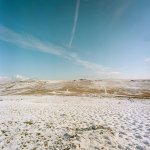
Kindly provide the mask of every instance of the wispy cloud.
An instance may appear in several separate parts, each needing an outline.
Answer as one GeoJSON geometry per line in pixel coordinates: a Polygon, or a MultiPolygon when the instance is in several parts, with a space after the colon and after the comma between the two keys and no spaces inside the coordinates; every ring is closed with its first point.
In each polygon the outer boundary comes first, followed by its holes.
{"type": "Polygon", "coordinates": [[[124,1],[122,1],[120,5],[116,10],[114,14],[114,18],[113,16],[114,21],[117,21],[124,13],[128,7],[130,3],[130,1],[128,0],[124,1]]]}
{"type": "Polygon", "coordinates": [[[9,78],[5,76],[0,76],[0,83],[4,83],[11,80],[9,79],[11,78],[9,78]]]}
{"type": "Polygon", "coordinates": [[[4,76],[0,76],[0,81],[3,80],[5,80],[9,78],[5,76],[4,76]]]}
{"type": "Polygon", "coordinates": [[[81,59],[77,53],[73,52],[67,51],[67,48],[55,45],[49,42],[46,42],[39,39],[33,36],[28,34],[24,34],[15,32],[8,28],[3,26],[0,26],[0,40],[3,41],[13,44],[19,47],[25,48],[25,49],[38,51],[61,57],[64,59],[70,60],[72,62],[80,65],[90,70],[93,74],[97,74],[98,76],[103,75],[111,75],[113,74],[111,70],[109,68],[105,67],[102,65],[97,64],[92,62],[81,59]]]}
{"type": "Polygon", "coordinates": [[[0,26],[0,40],[3,41],[11,43],[17,45],[17,46],[29,49],[36,50],[52,54],[57,55],[62,55],[63,52],[62,48],[54,45],[49,42],[43,42],[40,40],[32,36],[27,34],[23,34],[17,33],[3,26],[0,26]]]}
{"type": "Polygon", "coordinates": [[[26,77],[25,77],[21,75],[17,74],[14,78],[18,80],[28,80],[30,78],[26,77]]]}
{"type": "Polygon", "coordinates": [[[150,63],[150,56],[148,59],[147,57],[144,61],[148,63],[150,63]]]}
{"type": "Polygon", "coordinates": [[[79,11],[80,4],[80,0],[77,0],[76,4],[76,8],[75,13],[73,26],[70,39],[68,46],[70,48],[71,48],[74,37],[76,29],[78,19],[79,11]]]}

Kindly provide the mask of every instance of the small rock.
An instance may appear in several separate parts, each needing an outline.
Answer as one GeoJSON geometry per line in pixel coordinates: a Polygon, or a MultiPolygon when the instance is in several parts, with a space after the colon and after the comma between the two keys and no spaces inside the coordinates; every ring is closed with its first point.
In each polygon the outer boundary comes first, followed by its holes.
{"type": "Polygon", "coordinates": [[[141,146],[137,145],[136,148],[138,150],[144,150],[146,149],[141,146]]]}

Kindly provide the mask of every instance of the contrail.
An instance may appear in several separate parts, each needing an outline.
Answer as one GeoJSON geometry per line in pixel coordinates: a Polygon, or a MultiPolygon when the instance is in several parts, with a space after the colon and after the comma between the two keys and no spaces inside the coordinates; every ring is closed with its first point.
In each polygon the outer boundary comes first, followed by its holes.
{"type": "Polygon", "coordinates": [[[77,0],[76,5],[75,15],[74,18],[74,22],[71,34],[71,36],[68,46],[68,48],[72,48],[71,47],[73,40],[76,29],[76,27],[78,19],[79,10],[80,4],[80,0],[77,0]]]}

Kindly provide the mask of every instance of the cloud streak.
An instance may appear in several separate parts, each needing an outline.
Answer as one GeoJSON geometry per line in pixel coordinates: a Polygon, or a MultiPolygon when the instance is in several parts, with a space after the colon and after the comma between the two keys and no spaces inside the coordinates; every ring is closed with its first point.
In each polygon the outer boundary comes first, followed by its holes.
{"type": "Polygon", "coordinates": [[[70,39],[68,46],[68,48],[71,48],[74,37],[76,29],[78,19],[80,4],[80,0],[77,0],[76,4],[76,8],[75,13],[73,26],[70,39]]]}
{"type": "Polygon", "coordinates": [[[3,41],[11,43],[20,47],[21,47],[29,49],[41,51],[43,52],[52,54],[57,55],[62,55],[63,51],[62,48],[54,45],[49,42],[43,42],[40,40],[30,35],[26,34],[20,34],[13,31],[3,26],[0,26],[0,40],[3,41]]]}
{"type": "Polygon", "coordinates": [[[144,61],[148,63],[150,63],[150,56],[148,59],[147,57],[144,61]]]}
{"type": "Polygon", "coordinates": [[[97,74],[98,76],[105,75],[112,75],[113,73],[110,69],[98,64],[93,63],[85,60],[81,59],[78,54],[73,52],[67,51],[67,48],[55,45],[49,42],[46,42],[39,39],[33,36],[28,34],[24,34],[15,32],[8,28],[3,26],[0,26],[0,40],[6,42],[13,44],[17,46],[25,49],[37,51],[47,53],[51,55],[54,55],[68,60],[72,62],[80,65],[90,70],[93,74],[97,74]]]}

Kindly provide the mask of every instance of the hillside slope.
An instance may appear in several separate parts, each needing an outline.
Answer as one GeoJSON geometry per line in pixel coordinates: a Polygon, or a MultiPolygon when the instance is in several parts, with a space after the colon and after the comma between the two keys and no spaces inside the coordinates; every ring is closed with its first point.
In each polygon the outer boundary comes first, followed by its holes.
{"type": "Polygon", "coordinates": [[[92,96],[113,97],[119,97],[140,98],[150,98],[150,80],[93,80],[79,79],[81,80],[64,81],[60,81],[40,80],[17,80],[9,81],[5,83],[0,83],[0,95],[50,95],[57,95],[78,96],[92,96]]]}

